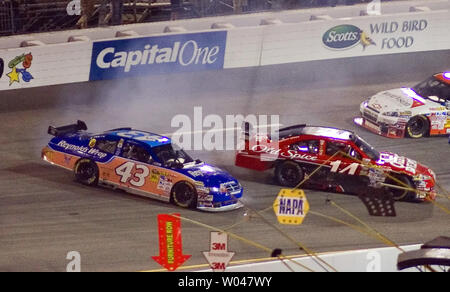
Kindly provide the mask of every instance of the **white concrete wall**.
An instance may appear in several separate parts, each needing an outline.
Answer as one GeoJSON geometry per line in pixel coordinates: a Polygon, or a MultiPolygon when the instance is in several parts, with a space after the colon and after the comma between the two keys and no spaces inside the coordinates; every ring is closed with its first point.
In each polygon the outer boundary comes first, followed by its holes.
{"type": "MultiPolygon", "coordinates": [[[[391,247],[386,248],[366,249],[360,250],[329,253],[319,255],[320,259],[329,264],[339,272],[397,272],[397,262],[398,256],[401,252],[397,248],[391,247]]],[[[284,263],[279,260],[268,261],[260,263],[231,266],[227,268],[226,272],[303,272],[308,271],[304,267],[316,272],[325,272],[322,266],[327,266],[322,263],[318,265],[318,259],[314,260],[309,257],[302,257],[285,260],[284,263]]],[[[419,250],[422,245],[409,245],[400,247],[405,251],[419,250]]],[[[417,272],[420,270],[414,269],[407,269],[403,272],[417,272]]],[[[201,272],[212,272],[212,270],[201,270],[201,272]]],[[[332,271],[331,268],[327,267],[328,271],[332,271]]]]}
{"type": "MultiPolygon", "coordinates": [[[[225,50],[223,69],[271,65],[354,57],[420,52],[438,50],[450,50],[450,38],[448,32],[450,25],[450,0],[432,0],[428,1],[403,1],[383,4],[381,16],[360,16],[366,5],[345,6],[333,8],[288,11],[224,17],[141,24],[113,27],[29,35],[0,38],[0,57],[4,62],[3,75],[0,79],[0,90],[14,89],[89,81],[91,62],[97,56],[92,56],[93,43],[107,40],[122,40],[116,37],[118,31],[133,31],[128,39],[148,37],[165,36],[169,39],[181,34],[224,30],[227,31],[226,46],[219,50],[225,50]],[[352,47],[339,50],[331,49],[325,45],[322,39],[326,31],[342,25],[356,27],[366,33],[374,43],[364,48],[359,42],[352,47]],[[33,78],[30,82],[14,75],[14,68],[7,67],[10,61],[24,53],[33,55],[32,66],[26,70],[33,78]],[[410,21],[421,21],[426,23],[426,28],[421,31],[402,31],[403,23],[410,21]],[[403,48],[386,48],[389,39],[398,40],[407,39],[414,42],[403,48]],[[398,24],[399,28],[394,32],[377,32],[373,28],[384,23],[389,26],[398,24]],[[425,12],[410,12],[411,7],[428,7],[425,12]],[[85,41],[67,42],[71,36],[82,36],[85,41]],[[318,16],[329,15],[321,20],[310,20],[312,15],[318,16]],[[221,29],[210,29],[214,23],[222,23],[221,29]],[[23,42],[28,40],[29,47],[20,47],[27,44],[23,42]],[[273,23],[268,25],[261,25],[261,23],[273,23]],[[163,33],[165,29],[173,32],[163,33]]],[[[15,69],[21,72],[24,68],[19,65],[15,69]]],[[[171,73],[176,73],[182,70],[175,69],[171,73]]],[[[119,78],[127,78],[126,73],[119,78]]]]}

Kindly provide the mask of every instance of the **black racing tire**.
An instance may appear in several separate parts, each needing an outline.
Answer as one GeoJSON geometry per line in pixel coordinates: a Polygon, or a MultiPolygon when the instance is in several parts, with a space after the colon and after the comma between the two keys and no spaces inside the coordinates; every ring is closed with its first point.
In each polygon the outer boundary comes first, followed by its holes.
{"type": "Polygon", "coordinates": [[[197,201],[198,195],[196,189],[191,183],[185,181],[177,183],[172,189],[171,194],[171,202],[175,204],[180,207],[184,208],[195,209],[197,206],[197,201]]]}
{"type": "Polygon", "coordinates": [[[292,161],[283,161],[285,162],[280,162],[277,166],[275,170],[275,177],[277,181],[281,186],[290,187],[295,187],[299,185],[303,180],[305,176],[304,172],[302,168],[299,164],[292,161]]]}
{"type": "Polygon", "coordinates": [[[80,159],[77,163],[74,169],[74,173],[76,181],[88,186],[95,186],[98,184],[99,178],[99,170],[97,164],[93,161],[89,159],[80,159]]]}
{"type": "Polygon", "coordinates": [[[415,116],[411,118],[408,122],[406,127],[406,131],[409,137],[416,139],[424,137],[429,135],[430,128],[430,124],[428,118],[424,116],[420,115],[421,116],[415,116]]]}
{"type": "MultiPolygon", "coordinates": [[[[392,198],[396,201],[403,201],[412,202],[416,200],[417,200],[417,195],[415,192],[411,191],[404,190],[391,188],[388,187],[390,194],[391,192],[392,198]]],[[[400,184],[396,181],[392,179],[388,179],[387,182],[388,184],[415,189],[414,183],[412,181],[408,176],[402,175],[396,175],[395,178],[399,180],[402,183],[400,184]]]]}

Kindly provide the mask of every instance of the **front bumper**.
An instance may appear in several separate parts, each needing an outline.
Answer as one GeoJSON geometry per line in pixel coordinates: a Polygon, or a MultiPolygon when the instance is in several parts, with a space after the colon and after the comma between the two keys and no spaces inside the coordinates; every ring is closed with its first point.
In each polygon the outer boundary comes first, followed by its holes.
{"type": "Polygon", "coordinates": [[[436,184],[436,182],[434,172],[432,172],[433,178],[421,178],[420,175],[417,177],[413,178],[414,183],[417,191],[417,197],[420,201],[429,202],[435,201],[437,195],[435,190],[436,184]]]}
{"type": "Polygon", "coordinates": [[[198,206],[197,209],[202,211],[209,212],[223,212],[236,210],[242,208],[244,205],[239,201],[236,202],[236,203],[224,206],[217,207],[209,206],[211,207],[205,206],[198,206]]]}
{"type": "Polygon", "coordinates": [[[436,197],[437,196],[435,192],[433,191],[434,192],[430,192],[426,193],[425,198],[422,200],[425,202],[431,202],[435,201],[436,197]]]}
{"type": "Polygon", "coordinates": [[[212,190],[215,188],[205,187],[200,185],[201,183],[197,186],[198,197],[197,204],[197,209],[200,210],[210,212],[219,212],[230,211],[238,209],[244,207],[240,200],[243,196],[244,190],[240,184],[236,181],[231,181],[233,182],[224,183],[219,186],[226,187],[227,191],[225,194],[225,192],[221,193],[216,190],[212,190]]]}
{"type": "Polygon", "coordinates": [[[430,191],[425,191],[418,189],[417,188],[416,195],[416,200],[420,202],[432,202],[436,200],[436,196],[437,196],[436,192],[434,190],[430,191]]]}
{"type": "Polygon", "coordinates": [[[405,137],[406,125],[396,125],[378,124],[374,123],[371,121],[361,117],[356,117],[358,118],[354,118],[354,123],[378,135],[383,136],[389,138],[397,138],[397,139],[405,137]]]}
{"type": "Polygon", "coordinates": [[[361,116],[354,119],[354,123],[372,132],[385,137],[392,138],[404,138],[406,131],[407,119],[402,117],[391,117],[385,116],[376,111],[369,108],[361,104],[360,113],[361,111],[361,116]]]}

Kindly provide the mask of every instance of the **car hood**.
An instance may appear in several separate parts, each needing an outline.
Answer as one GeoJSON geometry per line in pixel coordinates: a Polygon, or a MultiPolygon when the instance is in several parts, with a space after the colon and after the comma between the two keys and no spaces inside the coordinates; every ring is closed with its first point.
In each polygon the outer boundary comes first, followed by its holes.
{"type": "Polygon", "coordinates": [[[426,166],[421,164],[414,160],[394,153],[388,152],[380,152],[380,159],[375,163],[380,166],[389,168],[397,172],[403,172],[409,175],[413,176],[420,175],[424,175],[434,177],[433,172],[426,166]]]}
{"type": "Polygon", "coordinates": [[[368,103],[369,107],[378,111],[379,112],[405,111],[421,107],[428,107],[431,105],[440,105],[432,101],[424,98],[418,95],[410,88],[398,88],[400,89],[395,89],[381,92],[371,97],[368,103]]]}
{"type": "Polygon", "coordinates": [[[220,187],[221,184],[226,183],[233,182],[237,183],[237,180],[227,172],[221,169],[208,164],[200,164],[196,165],[186,166],[183,169],[179,170],[180,172],[189,177],[190,177],[196,181],[202,181],[206,187],[220,187]]]}

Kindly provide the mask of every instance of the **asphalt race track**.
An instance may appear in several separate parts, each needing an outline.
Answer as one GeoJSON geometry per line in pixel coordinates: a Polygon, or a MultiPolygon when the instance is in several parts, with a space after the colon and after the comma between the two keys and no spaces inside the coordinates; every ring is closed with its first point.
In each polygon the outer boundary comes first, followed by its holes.
{"type": "MultiPolygon", "coordinates": [[[[48,125],[64,125],[80,119],[85,121],[92,132],[126,126],[162,133],[174,133],[178,128],[171,128],[171,119],[178,114],[193,116],[195,106],[203,106],[203,117],[211,114],[228,115],[243,114],[280,115],[280,122],[285,125],[304,123],[345,128],[357,132],[377,148],[401,154],[428,165],[437,173],[440,184],[450,190],[450,147],[447,137],[393,140],[377,136],[353,125],[352,121],[363,99],[382,90],[415,84],[435,72],[446,69],[440,60],[449,58],[450,53],[438,52],[385,60],[385,68],[379,59],[338,61],[305,66],[289,65],[256,69],[159,76],[136,79],[78,84],[0,93],[0,271],[65,271],[68,261],[65,256],[71,251],[78,251],[81,255],[82,271],[135,271],[154,270],[162,268],[150,258],[159,254],[156,215],[166,213],[180,213],[184,217],[223,229],[245,220],[242,224],[235,225],[230,231],[272,249],[279,248],[287,255],[304,254],[295,245],[257,216],[246,216],[246,209],[215,214],[186,210],[161,202],[107,189],[86,187],[75,182],[71,173],[44,163],[40,158],[40,151],[50,138],[46,132],[48,125]],[[404,66],[392,62],[400,60],[404,66]],[[415,66],[408,59],[417,62],[415,66]]],[[[306,190],[312,210],[350,222],[357,223],[327,202],[328,197],[400,245],[422,243],[442,235],[450,235],[450,216],[432,204],[396,203],[398,216],[394,218],[377,218],[369,216],[363,204],[357,197],[306,190]]],[[[289,235],[316,252],[336,251],[385,246],[380,242],[345,226],[311,214],[300,227],[279,226],[289,235]]],[[[258,173],[234,167],[234,151],[189,151],[193,156],[226,169],[239,179],[246,190],[244,201],[253,210],[262,210],[271,206],[280,188],[273,184],[271,173],[258,173]]],[[[186,266],[207,264],[201,252],[209,250],[210,230],[183,221],[183,249],[185,254],[192,255],[186,266]]],[[[231,238],[229,250],[237,252],[233,261],[267,258],[271,254],[231,238]]],[[[276,218],[272,210],[262,214],[271,224],[276,224],[276,218]]],[[[437,202],[450,209],[450,200],[440,197],[437,202]]]]}

